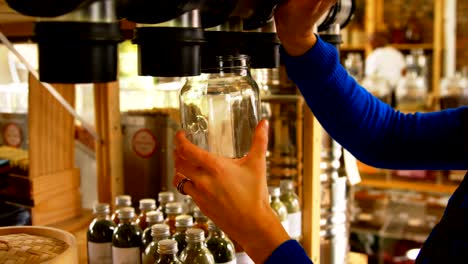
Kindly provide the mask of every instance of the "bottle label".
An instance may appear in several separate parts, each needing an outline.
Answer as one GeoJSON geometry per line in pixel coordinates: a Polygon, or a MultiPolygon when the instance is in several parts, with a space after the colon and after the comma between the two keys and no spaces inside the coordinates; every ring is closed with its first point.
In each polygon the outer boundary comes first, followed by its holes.
{"type": "Polygon", "coordinates": [[[281,223],[283,227],[288,234],[290,234],[289,229],[290,224],[289,223],[289,219],[287,219],[281,222],[281,223]]]}
{"type": "Polygon", "coordinates": [[[228,262],[218,263],[215,264],[237,264],[236,259],[234,259],[228,262]]]}
{"type": "Polygon", "coordinates": [[[302,234],[302,214],[301,212],[297,212],[297,213],[288,214],[289,226],[289,234],[291,238],[296,239],[300,238],[302,234]]]}
{"type": "Polygon", "coordinates": [[[100,243],[88,242],[88,263],[91,264],[112,264],[112,243],[100,243]]]}
{"type": "Polygon", "coordinates": [[[251,258],[244,252],[239,252],[241,253],[236,253],[236,263],[239,264],[255,264],[251,258]]]}
{"type": "Polygon", "coordinates": [[[141,264],[140,254],[140,250],[138,247],[128,248],[124,248],[112,247],[112,256],[113,264],[141,264]]]}

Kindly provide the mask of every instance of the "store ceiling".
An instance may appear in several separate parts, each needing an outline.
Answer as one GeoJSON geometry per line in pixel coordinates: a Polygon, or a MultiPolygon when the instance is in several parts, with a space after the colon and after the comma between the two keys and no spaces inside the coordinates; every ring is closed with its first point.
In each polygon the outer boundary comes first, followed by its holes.
{"type": "Polygon", "coordinates": [[[0,0],[0,24],[7,23],[23,22],[32,21],[34,20],[34,18],[26,16],[21,15],[14,11],[10,8],[8,6],[5,2],[5,0],[0,0]]]}

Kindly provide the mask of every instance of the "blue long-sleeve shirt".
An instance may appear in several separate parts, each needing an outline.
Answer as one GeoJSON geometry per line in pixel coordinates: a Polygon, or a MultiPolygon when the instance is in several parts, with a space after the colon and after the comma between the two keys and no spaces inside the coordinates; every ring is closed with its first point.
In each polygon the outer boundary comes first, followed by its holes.
{"type": "MultiPolygon", "coordinates": [[[[304,55],[296,57],[288,56],[284,51],[282,54],[290,79],[295,82],[315,116],[327,132],[339,143],[361,161],[376,167],[391,169],[464,170],[468,169],[468,107],[463,107],[431,113],[403,114],[374,97],[356,82],[339,63],[337,50],[332,46],[319,39],[317,43],[304,55]]],[[[464,180],[451,198],[444,216],[426,241],[418,257],[417,263],[468,263],[468,226],[468,180],[464,180]]],[[[284,243],[274,251],[266,262],[270,264],[283,263],[312,263],[297,242],[291,240],[284,243]]]]}

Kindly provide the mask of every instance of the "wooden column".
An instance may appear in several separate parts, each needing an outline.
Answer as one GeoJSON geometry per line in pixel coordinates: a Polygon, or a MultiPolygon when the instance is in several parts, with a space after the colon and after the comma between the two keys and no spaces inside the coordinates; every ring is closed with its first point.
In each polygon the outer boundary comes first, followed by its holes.
{"type": "Polygon", "coordinates": [[[98,192],[98,198],[100,202],[112,203],[112,201],[115,196],[123,193],[123,164],[122,141],[122,136],[120,116],[119,89],[118,81],[110,83],[95,84],[94,89],[95,111],[95,117],[96,131],[101,138],[101,142],[97,142],[96,147],[97,180],[98,192]]]}
{"type": "Polygon", "coordinates": [[[432,80],[433,94],[435,98],[439,98],[440,92],[440,81],[442,73],[442,54],[444,43],[443,29],[444,23],[444,10],[445,6],[444,4],[444,0],[434,0],[434,18],[433,49],[432,80]]]}
{"type": "Polygon", "coordinates": [[[303,205],[303,234],[304,232],[303,244],[304,248],[315,264],[320,263],[320,177],[320,171],[322,127],[314,117],[309,108],[305,105],[304,118],[304,169],[303,186],[304,190],[303,205]]]}
{"type": "MultiPolygon", "coordinates": [[[[34,203],[32,210],[33,225],[44,225],[54,223],[74,217],[81,213],[81,198],[79,189],[80,183],[78,170],[74,168],[74,119],[42,85],[38,80],[30,75],[29,80],[29,111],[28,115],[29,131],[29,177],[32,188],[32,196],[34,203]]],[[[59,93],[73,106],[75,98],[75,90],[74,85],[57,84],[53,85],[59,93]]]]}

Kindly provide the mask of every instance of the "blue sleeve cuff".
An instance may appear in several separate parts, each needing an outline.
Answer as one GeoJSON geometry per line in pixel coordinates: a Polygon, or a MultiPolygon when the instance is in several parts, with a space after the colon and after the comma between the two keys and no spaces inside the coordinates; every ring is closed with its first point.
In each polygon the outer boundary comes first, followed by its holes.
{"type": "Polygon", "coordinates": [[[317,35],[317,43],[304,54],[300,56],[290,56],[282,46],[280,52],[288,73],[289,78],[296,83],[301,83],[305,80],[317,80],[323,83],[329,81],[324,79],[325,76],[331,77],[335,76],[336,69],[339,62],[338,50],[332,45],[324,41],[317,35]]]}
{"type": "Polygon", "coordinates": [[[265,264],[282,264],[286,263],[291,264],[311,264],[312,262],[303,249],[299,243],[295,240],[288,240],[279,246],[271,255],[265,262],[265,264]]]}

